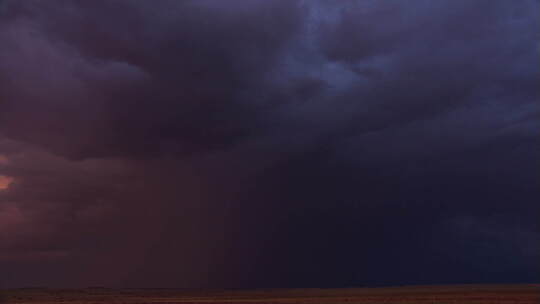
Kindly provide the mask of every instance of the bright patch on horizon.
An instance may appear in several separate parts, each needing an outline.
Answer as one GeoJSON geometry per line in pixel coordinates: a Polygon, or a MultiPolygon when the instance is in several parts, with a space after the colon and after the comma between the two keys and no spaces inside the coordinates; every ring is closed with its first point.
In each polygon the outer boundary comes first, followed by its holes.
{"type": "Polygon", "coordinates": [[[0,175],[0,191],[8,189],[11,184],[12,183],[14,179],[13,178],[8,176],[0,175]]]}
{"type": "Polygon", "coordinates": [[[7,165],[9,162],[8,158],[6,156],[2,155],[0,155],[0,165],[7,165]]]}

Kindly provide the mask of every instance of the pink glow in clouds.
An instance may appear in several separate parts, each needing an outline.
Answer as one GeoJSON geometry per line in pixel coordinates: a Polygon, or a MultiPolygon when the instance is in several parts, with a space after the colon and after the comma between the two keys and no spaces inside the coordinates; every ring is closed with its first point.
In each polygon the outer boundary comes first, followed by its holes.
{"type": "Polygon", "coordinates": [[[8,189],[11,184],[12,183],[14,179],[13,178],[8,176],[0,175],[0,190],[4,190],[8,189]]]}

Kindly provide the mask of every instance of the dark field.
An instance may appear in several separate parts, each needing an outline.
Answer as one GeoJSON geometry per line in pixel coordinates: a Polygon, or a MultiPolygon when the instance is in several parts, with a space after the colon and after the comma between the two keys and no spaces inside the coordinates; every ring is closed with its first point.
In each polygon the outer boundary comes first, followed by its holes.
{"type": "Polygon", "coordinates": [[[99,303],[159,303],[163,304],[184,303],[281,303],[384,303],[446,303],[450,304],[465,303],[469,304],[480,303],[523,303],[540,304],[540,284],[529,285],[474,285],[452,286],[427,286],[379,288],[321,289],[279,289],[257,290],[222,290],[202,291],[163,289],[107,289],[97,288],[64,290],[54,289],[16,289],[3,291],[0,300],[6,303],[78,303],[82,304],[99,303]]]}

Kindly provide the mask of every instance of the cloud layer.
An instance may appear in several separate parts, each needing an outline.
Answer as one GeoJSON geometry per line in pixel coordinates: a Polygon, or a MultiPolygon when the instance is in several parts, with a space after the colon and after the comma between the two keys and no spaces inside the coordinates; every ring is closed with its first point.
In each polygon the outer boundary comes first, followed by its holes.
{"type": "Polygon", "coordinates": [[[540,273],[537,223],[539,123],[538,1],[340,1],[173,1],[4,1],[0,3],[0,261],[0,284],[7,286],[87,286],[92,285],[186,287],[324,286],[537,281],[540,273]]]}

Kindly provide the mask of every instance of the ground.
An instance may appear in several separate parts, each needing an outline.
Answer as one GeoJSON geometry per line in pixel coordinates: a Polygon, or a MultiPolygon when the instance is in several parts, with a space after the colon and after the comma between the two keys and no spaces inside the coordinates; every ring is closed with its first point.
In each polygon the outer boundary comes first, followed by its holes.
{"type": "Polygon", "coordinates": [[[37,288],[13,289],[0,291],[1,295],[0,302],[4,304],[21,304],[30,303],[51,304],[55,303],[76,304],[107,303],[143,304],[158,303],[162,304],[226,303],[230,304],[239,303],[245,304],[252,303],[314,303],[338,304],[343,303],[376,304],[380,303],[391,304],[415,303],[444,304],[511,304],[540,304],[540,284],[528,284],[526,285],[471,285],[449,286],[424,286],[381,288],[314,289],[217,290],[187,290],[165,289],[114,289],[98,288],[76,289],[49,289],[37,288]]]}

